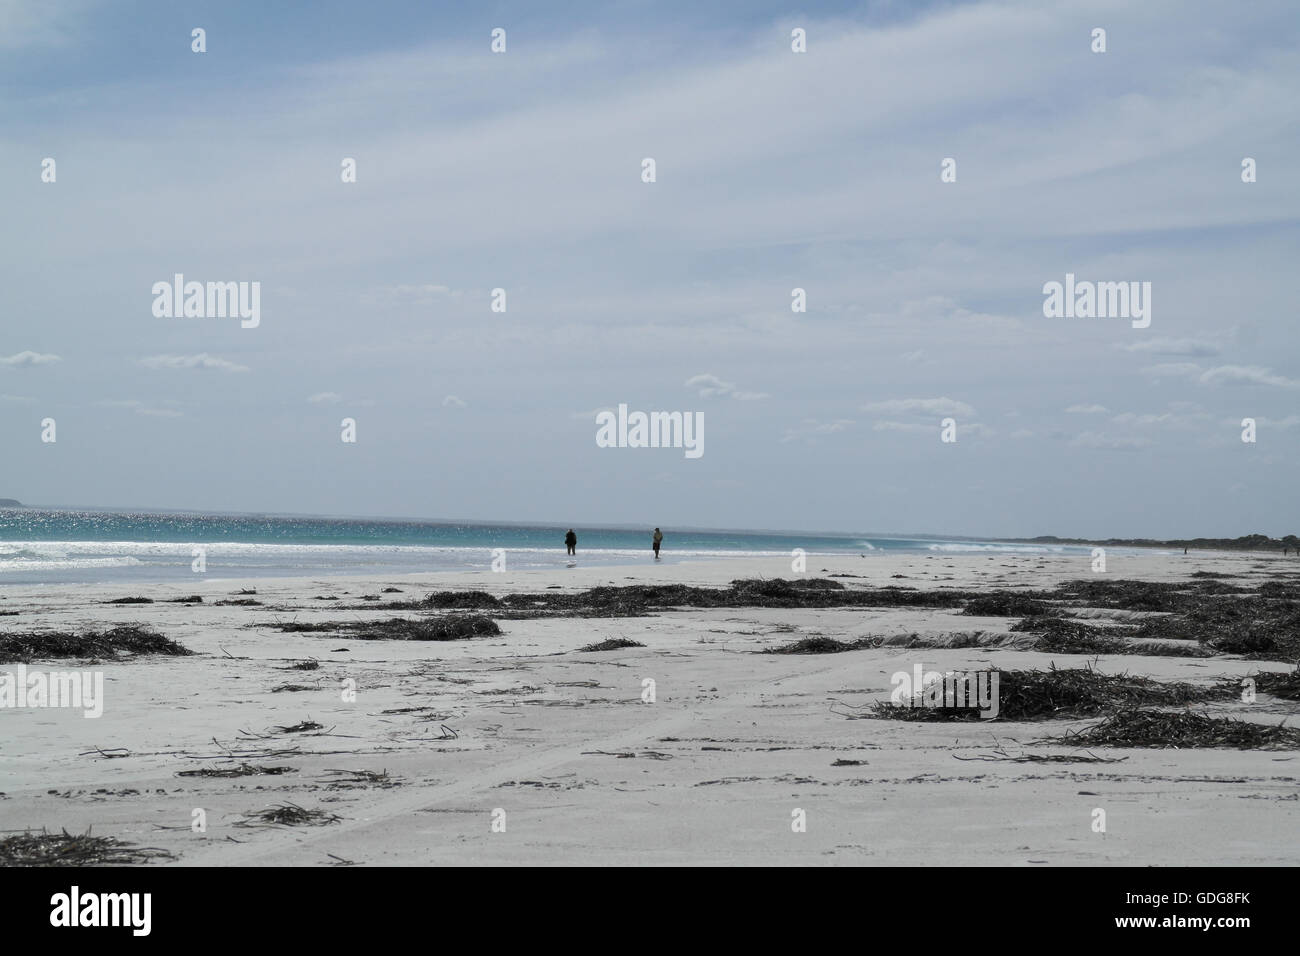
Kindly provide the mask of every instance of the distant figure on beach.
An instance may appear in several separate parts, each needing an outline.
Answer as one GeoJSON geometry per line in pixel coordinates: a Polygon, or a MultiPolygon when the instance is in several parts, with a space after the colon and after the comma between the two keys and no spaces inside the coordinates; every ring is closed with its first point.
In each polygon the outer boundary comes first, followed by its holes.
{"type": "Polygon", "coordinates": [[[573,529],[569,529],[565,536],[565,543],[568,555],[576,556],[576,551],[577,537],[573,529]]]}
{"type": "Polygon", "coordinates": [[[653,534],[652,543],[655,559],[658,560],[660,556],[660,551],[663,535],[660,529],[656,527],[653,534]]]}

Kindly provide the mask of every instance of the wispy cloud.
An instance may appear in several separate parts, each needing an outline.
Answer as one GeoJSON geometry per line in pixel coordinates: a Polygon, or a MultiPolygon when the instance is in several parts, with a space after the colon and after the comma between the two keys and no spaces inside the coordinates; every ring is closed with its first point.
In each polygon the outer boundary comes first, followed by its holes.
{"type": "Polygon", "coordinates": [[[1289,378],[1265,367],[1257,366],[1226,365],[1206,368],[1194,363],[1166,363],[1143,368],[1141,372],[1157,377],[1184,377],[1192,379],[1198,384],[1208,386],[1235,385],[1256,385],[1285,388],[1300,388],[1300,379],[1289,378]]]}
{"type": "Polygon", "coordinates": [[[1165,355],[1188,357],[1207,357],[1219,355],[1223,350],[1219,345],[1205,340],[1186,338],[1150,338],[1131,343],[1122,343],[1115,346],[1124,351],[1135,353],[1165,355]]]}
{"type": "Polygon", "coordinates": [[[60,356],[54,354],[40,353],[28,350],[20,352],[8,357],[0,357],[0,365],[15,367],[30,367],[51,364],[61,361],[60,356]]]}
{"type": "Polygon", "coordinates": [[[917,414],[972,417],[975,413],[975,409],[967,403],[945,397],[923,398],[895,399],[861,405],[861,411],[877,414],[917,414]]]}
{"type": "Polygon", "coordinates": [[[245,373],[251,371],[248,367],[205,353],[191,355],[156,355],[140,359],[139,364],[147,368],[156,369],[190,369],[213,370],[234,373],[245,373]]]}
{"type": "Polygon", "coordinates": [[[1285,388],[1300,388],[1300,379],[1289,378],[1264,367],[1227,365],[1209,369],[1202,373],[1197,380],[1202,384],[1209,385],[1262,385],[1285,388]]]}
{"type": "Polygon", "coordinates": [[[726,397],[744,401],[758,400],[770,397],[767,393],[743,391],[737,389],[734,383],[724,381],[717,376],[705,373],[691,377],[685,383],[685,387],[698,389],[699,396],[703,398],[726,397]]]}
{"type": "Polygon", "coordinates": [[[162,407],[139,400],[105,400],[95,403],[104,407],[129,409],[140,415],[154,417],[165,417],[169,418],[182,417],[184,413],[175,407],[179,403],[172,401],[165,402],[162,407]]]}
{"type": "Polygon", "coordinates": [[[1116,436],[1098,432],[1088,431],[1076,436],[1069,442],[1070,446],[1099,449],[1114,449],[1119,450],[1144,448],[1151,445],[1151,440],[1138,436],[1116,436]]]}

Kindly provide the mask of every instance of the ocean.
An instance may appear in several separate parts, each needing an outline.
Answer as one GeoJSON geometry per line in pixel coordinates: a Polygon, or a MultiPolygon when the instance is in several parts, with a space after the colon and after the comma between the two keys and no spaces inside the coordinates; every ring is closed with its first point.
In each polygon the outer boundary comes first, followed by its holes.
{"type": "MultiPolygon", "coordinates": [[[[503,557],[508,570],[563,568],[569,561],[563,543],[566,527],[419,520],[173,512],[84,511],[0,508],[0,584],[91,583],[193,579],[197,549],[202,549],[206,577],[225,578],[491,570],[494,557],[503,557]]],[[[793,550],[801,547],[809,556],[808,573],[816,573],[816,554],[885,554],[898,551],[1021,553],[1088,553],[1084,546],[1044,546],[958,539],[674,529],[666,526],[662,562],[702,560],[720,556],[763,556],[789,559],[793,550]]],[[[578,527],[578,562],[581,566],[650,563],[650,528],[578,527]]]]}

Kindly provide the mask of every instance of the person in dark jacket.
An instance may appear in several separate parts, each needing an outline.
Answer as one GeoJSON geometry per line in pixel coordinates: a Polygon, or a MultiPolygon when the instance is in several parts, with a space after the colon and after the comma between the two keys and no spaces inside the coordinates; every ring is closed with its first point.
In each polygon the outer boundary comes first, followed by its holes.
{"type": "Polygon", "coordinates": [[[660,529],[656,527],[653,534],[652,543],[655,559],[659,559],[661,544],[663,539],[663,535],[660,529]]]}
{"type": "Polygon", "coordinates": [[[576,556],[576,551],[577,537],[573,529],[569,529],[565,536],[565,543],[568,555],[576,556]]]}

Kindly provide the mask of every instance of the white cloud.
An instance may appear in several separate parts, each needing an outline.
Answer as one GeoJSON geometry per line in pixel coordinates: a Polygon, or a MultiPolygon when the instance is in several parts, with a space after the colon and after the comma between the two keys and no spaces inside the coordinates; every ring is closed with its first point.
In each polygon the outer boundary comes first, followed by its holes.
{"type": "Polygon", "coordinates": [[[697,388],[701,398],[730,397],[737,400],[748,401],[764,399],[770,397],[767,393],[741,391],[737,390],[734,383],[726,382],[714,375],[705,373],[691,377],[684,383],[687,388],[697,388]]]}
{"type": "Polygon", "coordinates": [[[308,397],[307,402],[315,404],[337,404],[342,401],[342,396],[338,393],[326,391],[314,394],[308,397]]]}
{"type": "MultiPolygon", "coordinates": [[[[1257,425],[1285,429],[1300,426],[1300,415],[1291,415],[1281,419],[1276,419],[1264,417],[1257,417],[1256,420],[1257,425]]],[[[1238,420],[1231,420],[1232,427],[1239,427],[1240,423],[1238,420]]]]}
{"type": "Polygon", "coordinates": [[[442,401],[442,406],[446,407],[465,408],[469,406],[467,402],[454,395],[447,395],[442,401]]]}
{"type": "MultiPolygon", "coordinates": [[[[872,431],[892,431],[919,434],[930,434],[937,435],[941,432],[939,423],[927,424],[886,420],[873,423],[872,431]]],[[[957,435],[958,439],[969,436],[988,437],[997,433],[994,429],[979,422],[963,423],[959,422],[957,426],[957,435]]]]}
{"type": "Polygon", "coordinates": [[[1222,350],[1219,345],[1203,340],[1184,338],[1177,339],[1165,338],[1153,338],[1126,344],[1121,344],[1116,347],[1128,352],[1193,357],[1206,357],[1218,355],[1222,350]]]}
{"type": "Polygon", "coordinates": [[[1065,409],[1066,413],[1075,414],[1104,414],[1108,412],[1107,407],[1097,404],[1076,404],[1065,409]]]}
{"type": "Polygon", "coordinates": [[[1125,426],[1133,426],[1142,427],[1169,424],[1179,421],[1179,417],[1172,413],[1152,414],[1148,413],[1144,414],[1126,412],[1115,415],[1111,420],[1113,423],[1125,426]]]}
{"type": "Polygon", "coordinates": [[[139,364],[150,369],[204,369],[217,370],[232,373],[241,373],[248,372],[249,368],[206,353],[193,355],[157,355],[140,359],[139,364]]]}
{"type": "MultiPolygon", "coordinates": [[[[174,407],[158,407],[139,400],[106,400],[96,403],[101,406],[130,409],[137,414],[153,417],[183,417],[183,413],[174,407]]],[[[167,406],[174,406],[179,403],[173,401],[163,403],[167,406]]]]}
{"type": "Polygon", "coordinates": [[[1147,438],[1128,436],[1114,436],[1096,432],[1085,432],[1076,436],[1069,442],[1070,446],[1103,449],[1135,449],[1148,447],[1151,443],[1147,438]]]}
{"type": "MultiPolygon", "coordinates": [[[[378,287],[370,290],[362,299],[367,302],[398,306],[404,305],[427,306],[442,298],[458,295],[444,284],[397,284],[378,287]]],[[[485,295],[485,309],[487,300],[485,295]]]]}
{"type": "Polygon", "coordinates": [[[1300,380],[1289,378],[1275,373],[1270,369],[1257,366],[1239,366],[1231,365],[1208,369],[1200,375],[1198,381],[1205,385],[1243,384],[1250,385],[1265,385],[1286,388],[1300,388],[1300,380]]]}
{"type": "Polygon", "coordinates": [[[948,415],[969,417],[975,414],[973,407],[963,402],[944,397],[924,399],[896,399],[862,405],[861,410],[868,413],[891,414],[913,414],[948,415]]]}
{"type": "Polygon", "coordinates": [[[13,367],[28,367],[55,363],[61,361],[61,357],[53,354],[38,353],[28,350],[6,357],[0,357],[0,365],[5,365],[13,367]]]}
{"type": "Polygon", "coordinates": [[[1285,388],[1300,388],[1300,380],[1281,375],[1268,368],[1256,366],[1227,365],[1203,369],[1200,365],[1193,363],[1165,363],[1143,368],[1141,372],[1159,377],[1194,377],[1198,384],[1210,386],[1229,385],[1262,385],[1285,388]]]}

